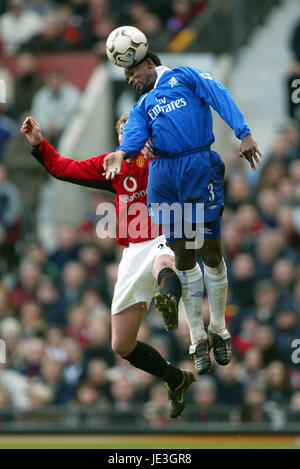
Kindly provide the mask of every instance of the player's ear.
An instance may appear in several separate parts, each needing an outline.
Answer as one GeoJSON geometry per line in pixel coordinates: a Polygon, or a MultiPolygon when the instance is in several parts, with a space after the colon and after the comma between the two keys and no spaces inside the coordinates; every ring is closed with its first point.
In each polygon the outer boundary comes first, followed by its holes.
{"type": "Polygon", "coordinates": [[[146,65],[148,69],[154,69],[156,67],[154,63],[151,58],[147,58],[144,62],[146,65]]]}

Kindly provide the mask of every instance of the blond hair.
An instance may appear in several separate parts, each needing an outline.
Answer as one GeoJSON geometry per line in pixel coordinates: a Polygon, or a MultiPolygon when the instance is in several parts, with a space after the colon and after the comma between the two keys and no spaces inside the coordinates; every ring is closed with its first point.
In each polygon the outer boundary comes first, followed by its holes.
{"type": "Polygon", "coordinates": [[[119,134],[121,126],[125,124],[127,121],[129,116],[129,112],[127,112],[123,114],[118,120],[116,124],[116,130],[118,134],[119,134]]]}

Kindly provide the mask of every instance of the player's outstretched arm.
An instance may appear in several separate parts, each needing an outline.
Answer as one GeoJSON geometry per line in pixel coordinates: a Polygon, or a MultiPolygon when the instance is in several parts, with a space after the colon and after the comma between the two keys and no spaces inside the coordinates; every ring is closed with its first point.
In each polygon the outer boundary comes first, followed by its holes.
{"type": "Polygon", "coordinates": [[[240,157],[248,160],[252,170],[256,170],[256,165],[260,167],[260,160],[263,156],[261,152],[258,147],[257,143],[253,138],[251,134],[247,134],[241,141],[240,150],[240,157]]]}
{"type": "Polygon", "coordinates": [[[31,153],[35,158],[51,175],[57,179],[79,185],[111,191],[115,192],[111,183],[106,180],[102,175],[103,169],[103,160],[106,154],[80,161],[73,159],[61,156],[50,143],[43,139],[40,127],[37,121],[32,117],[27,117],[21,126],[21,131],[26,137],[29,142],[33,147],[31,153]]]}
{"type": "Polygon", "coordinates": [[[43,139],[40,126],[39,125],[36,120],[32,117],[27,117],[23,123],[21,128],[21,132],[25,135],[30,144],[33,146],[37,145],[41,143],[43,139]]]}
{"type": "Polygon", "coordinates": [[[105,158],[103,163],[103,167],[104,171],[103,176],[105,176],[106,180],[109,180],[114,179],[115,175],[120,173],[122,164],[126,155],[125,151],[121,150],[118,150],[118,151],[108,154],[105,158]]]}

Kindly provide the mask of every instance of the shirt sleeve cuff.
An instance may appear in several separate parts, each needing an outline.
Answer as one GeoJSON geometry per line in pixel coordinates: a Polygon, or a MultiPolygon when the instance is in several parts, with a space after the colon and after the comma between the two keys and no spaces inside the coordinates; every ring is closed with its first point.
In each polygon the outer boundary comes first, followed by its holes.
{"type": "Polygon", "coordinates": [[[125,159],[130,158],[132,156],[136,154],[136,152],[129,152],[126,148],[121,145],[120,146],[116,148],[116,152],[117,151],[121,150],[125,152],[124,160],[125,159]]]}
{"type": "Polygon", "coordinates": [[[241,140],[246,136],[251,134],[251,132],[248,126],[244,128],[237,137],[241,140]]]}
{"type": "Polygon", "coordinates": [[[45,139],[43,138],[42,142],[38,143],[40,144],[34,145],[33,144],[31,151],[36,151],[40,149],[41,149],[41,148],[44,144],[45,143],[45,139]]]}

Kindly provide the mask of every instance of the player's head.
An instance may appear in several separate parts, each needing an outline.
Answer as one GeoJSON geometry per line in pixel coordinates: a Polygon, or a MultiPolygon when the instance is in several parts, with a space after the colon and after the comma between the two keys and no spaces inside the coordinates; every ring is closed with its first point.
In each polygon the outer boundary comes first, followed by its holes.
{"type": "Polygon", "coordinates": [[[129,114],[130,113],[126,112],[119,118],[116,124],[116,129],[118,136],[119,143],[121,146],[122,141],[122,137],[124,125],[125,125],[128,119],[129,114]]]}
{"type": "Polygon", "coordinates": [[[156,67],[161,65],[161,61],[157,55],[151,51],[148,52],[144,59],[140,63],[133,65],[125,70],[125,76],[129,86],[133,87],[138,94],[143,94],[152,90],[155,83],[157,76],[155,69],[156,67]]]}

